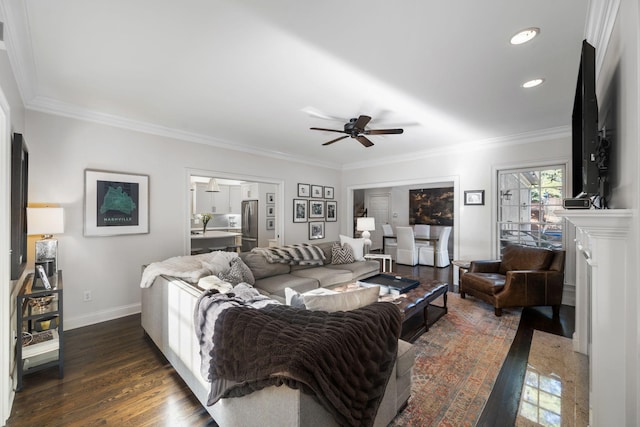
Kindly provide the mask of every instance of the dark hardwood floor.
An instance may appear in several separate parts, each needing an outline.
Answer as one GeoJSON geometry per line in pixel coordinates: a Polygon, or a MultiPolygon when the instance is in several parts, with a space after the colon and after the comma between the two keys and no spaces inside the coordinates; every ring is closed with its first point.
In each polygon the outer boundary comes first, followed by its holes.
{"type": "Polygon", "coordinates": [[[65,333],[65,374],[63,379],[58,379],[56,368],[34,373],[25,377],[22,391],[17,393],[7,426],[86,426],[103,425],[126,426],[200,426],[215,425],[210,417],[167,361],[144,334],[140,324],[140,315],[134,315],[96,325],[71,330],[65,333]]]}
{"type": "MultiPolygon", "coordinates": [[[[104,425],[131,426],[216,426],[208,414],[142,330],[139,314],[66,332],[65,377],[59,380],[55,368],[25,376],[23,391],[17,393],[7,426],[81,426],[104,425]]],[[[573,307],[562,306],[559,319],[552,319],[550,308],[524,309],[518,332],[478,425],[487,426],[510,426],[514,424],[533,331],[537,329],[570,337],[574,330],[573,307]]],[[[435,269],[425,266],[394,266],[395,273],[418,278],[434,278],[452,284],[452,267],[435,269]]],[[[450,284],[450,292],[458,291],[450,284]]]]}

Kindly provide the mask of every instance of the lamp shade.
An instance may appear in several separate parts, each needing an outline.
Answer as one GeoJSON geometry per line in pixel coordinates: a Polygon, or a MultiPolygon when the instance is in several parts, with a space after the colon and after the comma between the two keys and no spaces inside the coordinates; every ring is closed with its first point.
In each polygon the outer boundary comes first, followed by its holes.
{"type": "Polygon", "coordinates": [[[209,181],[206,191],[207,192],[220,192],[220,189],[218,184],[215,178],[211,178],[209,181]]]}
{"type": "Polygon", "coordinates": [[[374,231],[375,229],[375,218],[371,217],[359,217],[358,219],[357,217],[357,222],[356,227],[357,231],[374,231]]]}
{"type": "Polygon", "coordinates": [[[30,235],[47,235],[60,234],[64,232],[64,217],[63,208],[56,208],[49,207],[45,208],[27,208],[27,233],[30,235]]]}

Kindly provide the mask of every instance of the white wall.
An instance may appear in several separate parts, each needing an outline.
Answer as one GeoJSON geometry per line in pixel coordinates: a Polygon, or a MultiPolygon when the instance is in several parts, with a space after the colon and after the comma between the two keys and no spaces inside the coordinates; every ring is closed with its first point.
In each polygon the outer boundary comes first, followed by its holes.
{"type": "MultiPolygon", "coordinates": [[[[307,224],[292,224],[292,200],[296,195],[298,181],[333,186],[336,190],[336,197],[340,196],[338,174],[332,170],[215,148],[78,120],[29,111],[26,116],[25,137],[30,148],[29,202],[59,202],[65,209],[65,233],[59,236],[59,264],[64,273],[66,328],[73,328],[139,311],[140,295],[139,282],[142,265],[185,253],[185,243],[187,234],[189,189],[186,170],[191,169],[273,178],[284,181],[284,201],[285,243],[308,241],[307,224]],[[84,171],[88,168],[150,175],[150,234],[103,237],[83,237],[84,171]],[[92,302],[82,302],[84,290],[92,291],[92,302]]],[[[329,222],[326,230],[327,240],[337,239],[339,226],[329,222]]]]}
{"type": "Polygon", "coordinates": [[[611,164],[613,189],[609,207],[632,209],[635,217],[632,223],[628,259],[628,269],[625,273],[624,295],[615,295],[625,313],[626,340],[619,343],[619,351],[625,354],[625,366],[616,369],[624,369],[629,376],[625,386],[625,418],[628,425],[640,425],[640,309],[640,291],[638,287],[640,276],[637,260],[639,259],[640,227],[638,216],[640,205],[640,181],[638,172],[640,168],[640,57],[640,7],[637,1],[622,1],[594,2],[592,10],[604,5],[604,11],[597,10],[592,19],[598,23],[593,25],[587,39],[596,47],[598,60],[597,75],[597,94],[599,105],[599,120],[609,127],[609,135],[612,140],[612,155],[611,164]],[[610,39],[607,30],[609,24],[613,24],[610,39]],[[612,10],[618,4],[619,8],[616,15],[612,10]],[[604,23],[598,22],[597,18],[602,19],[604,23]]]}
{"type": "MultiPolygon", "coordinates": [[[[372,187],[400,187],[411,184],[453,182],[456,193],[456,225],[458,229],[455,246],[459,252],[455,255],[461,259],[485,259],[495,256],[495,197],[496,181],[493,175],[496,169],[521,165],[530,165],[539,162],[547,162],[563,163],[568,162],[571,154],[571,143],[569,135],[547,140],[516,144],[511,146],[490,146],[471,148],[378,167],[347,170],[343,172],[343,184],[345,188],[372,187]],[[461,194],[466,190],[485,190],[485,206],[464,206],[461,194]]],[[[397,197],[401,204],[400,197],[405,197],[408,205],[408,192],[400,194],[393,193],[394,204],[397,197]]],[[[569,105],[566,119],[570,120],[569,105]]]]}
{"type": "Polygon", "coordinates": [[[10,239],[10,151],[11,133],[23,131],[24,107],[14,78],[6,51],[0,50],[0,101],[2,105],[3,115],[6,114],[10,123],[3,122],[0,127],[4,135],[0,140],[0,168],[1,172],[0,195],[0,208],[2,212],[0,216],[0,235],[3,240],[0,249],[2,256],[0,263],[0,329],[0,391],[0,425],[4,425],[7,418],[9,417],[14,395],[10,374],[12,357],[14,346],[9,344],[14,342],[10,328],[12,324],[13,304],[11,297],[12,288],[17,283],[10,281],[10,265],[9,261],[10,239]]]}

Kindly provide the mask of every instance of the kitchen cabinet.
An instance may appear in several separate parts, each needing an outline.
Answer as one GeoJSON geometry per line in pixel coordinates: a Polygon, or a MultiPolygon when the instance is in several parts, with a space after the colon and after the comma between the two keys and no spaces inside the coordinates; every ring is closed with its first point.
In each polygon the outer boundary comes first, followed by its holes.
{"type": "Polygon", "coordinates": [[[229,197],[229,186],[223,185],[219,185],[220,191],[211,193],[212,195],[211,210],[209,212],[219,214],[226,214],[230,212],[229,197]]]}
{"type": "Polygon", "coordinates": [[[195,210],[194,214],[211,213],[212,201],[212,193],[206,192],[207,184],[203,183],[197,183],[195,190],[195,210]]]}
{"type": "Polygon", "coordinates": [[[241,185],[241,194],[242,200],[257,200],[259,197],[259,187],[258,183],[246,183],[241,185]]]}
{"type": "Polygon", "coordinates": [[[242,201],[241,192],[241,186],[229,186],[229,203],[230,209],[229,213],[239,215],[241,212],[241,199],[242,201]]]}

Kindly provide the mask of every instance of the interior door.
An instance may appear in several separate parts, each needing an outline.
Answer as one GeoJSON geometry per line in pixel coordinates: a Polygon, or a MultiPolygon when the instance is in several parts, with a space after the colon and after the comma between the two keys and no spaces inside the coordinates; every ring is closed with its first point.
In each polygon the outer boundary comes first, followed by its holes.
{"type": "Polygon", "coordinates": [[[368,216],[375,218],[375,222],[376,230],[371,233],[372,249],[382,249],[382,224],[390,223],[390,193],[379,193],[377,194],[368,194],[366,202],[368,216]]]}

